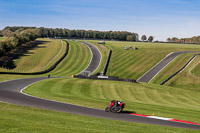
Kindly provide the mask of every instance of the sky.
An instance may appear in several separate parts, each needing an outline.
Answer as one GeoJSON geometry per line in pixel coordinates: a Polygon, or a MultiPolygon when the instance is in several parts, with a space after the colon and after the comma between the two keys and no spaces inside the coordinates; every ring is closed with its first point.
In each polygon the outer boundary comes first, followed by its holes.
{"type": "Polygon", "coordinates": [[[127,31],[137,33],[139,34],[139,38],[140,40],[142,35],[150,36],[154,36],[154,40],[165,41],[169,37],[174,37],[183,38],[187,37],[200,36],[200,0],[0,0],[0,30],[7,26],[28,26],[41,27],[56,28],[79,29],[90,30],[111,31],[127,31]]]}

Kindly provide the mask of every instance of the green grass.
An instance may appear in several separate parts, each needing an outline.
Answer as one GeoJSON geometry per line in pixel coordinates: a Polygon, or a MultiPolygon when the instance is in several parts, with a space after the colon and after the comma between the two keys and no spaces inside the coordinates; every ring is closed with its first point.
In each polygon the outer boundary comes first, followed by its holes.
{"type": "Polygon", "coordinates": [[[102,56],[101,63],[98,68],[94,73],[100,72],[102,74],[104,68],[107,58],[109,52],[109,48],[105,45],[100,44],[99,45],[97,41],[87,40],[80,40],[82,41],[90,43],[96,46],[100,51],[102,56]]]}
{"type": "Polygon", "coordinates": [[[22,72],[26,73],[27,72],[36,72],[48,69],[49,68],[65,53],[66,48],[66,44],[64,41],[62,42],[59,40],[41,39],[37,39],[37,41],[41,41],[43,43],[41,43],[34,48],[33,48],[30,50],[29,50],[17,59],[14,59],[13,62],[14,63],[16,67],[14,69],[10,70],[4,69],[0,69],[0,71],[22,72]]]}
{"type": "Polygon", "coordinates": [[[5,38],[6,37],[0,37],[0,41],[3,41],[5,38]]]}
{"type": "Polygon", "coordinates": [[[186,90],[157,85],[141,83],[137,84],[133,83],[112,81],[99,81],[91,80],[69,79],[53,79],[42,81],[31,86],[24,90],[25,93],[36,96],[48,99],[52,99],[58,101],[80,105],[94,108],[103,109],[108,105],[110,100],[116,99],[119,100],[123,100],[127,105],[126,110],[135,112],[141,114],[151,115],[155,112],[155,115],[169,118],[173,118],[195,122],[200,123],[200,117],[199,113],[200,109],[199,97],[200,93],[192,90],[186,90]]]}
{"type": "Polygon", "coordinates": [[[56,69],[51,72],[50,73],[54,76],[69,76],[80,73],[82,71],[87,67],[91,59],[91,53],[88,47],[78,42],[70,41],[68,41],[70,45],[69,46],[69,52],[67,56],[56,68],[56,69]]]}
{"type": "Polygon", "coordinates": [[[189,53],[191,54],[183,54],[177,57],[169,64],[160,72],[159,73],[159,74],[155,76],[151,82],[152,83],[160,84],[162,82],[170,76],[176,72],[181,68],[193,57],[194,53],[189,53]]]}
{"type": "Polygon", "coordinates": [[[200,64],[199,66],[200,60],[200,55],[196,56],[196,57],[193,62],[194,66],[193,64],[193,68],[191,68],[192,70],[191,69],[192,74],[193,74],[198,77],[200,77],[200,64]]]}
{"type": "MultiPolygon", "coordinates": [[[[109,104],[109,101],[115,99],[124,101],[127,105],[125,110],[131,111],[142,114],[151,115],[154,113],[157,116],[180,119],[200,123],[200,118],[199,114],[200,110],[199,98],[200,88],[200,70],[199,65],[196,65],[200,59],[200,55],[183,71],[172,79],[164,86],[153,84],[147,84],[143,83],[135,84],[126,82],[106,81],[85,80],[75,79],[50,79],[42,81],[32,85],[28,88],[24,90],[26,93],[45,98],[94,108],[103,109],[109,104]]],[[[102,119],[57,112],[23,107],[0,103],[0,112],[3,117],[0,122],[0,132],[121,132],[167,132],[196,132],[193,130],[182,129],[174,128],[142,124],[109,120],[102,119]],[[111,131],[109,127],[113,127],[111,131]]],[[[102,72],[108,53],[108,49],[112,49],[113,51],[107,75],[119,76],[123,78],[132,78],[137,79],[168,54],[174,51],[195,51],[200,50],[200,45],[171,44],[124,42],[106,41],[106,45],[100,45],[96,43],[99,41],[87,41],[97,46],[100,50],[102,54],[102,61],[100,66],[96,72],[102,72]],[[130,46],[134,45],[140,49],[136,51],[130,50],[124,50],[124,46],[130,46]]],[[[69,53],[65,59],[59,64],[57,68],[50,73],[53,76],[70,76],[73,74],[77,74],[86,68],[91,58],[91,54],[89,49],[86,46],[76,42],[69,41],[69,53]]],[[[161,79],[166,77],[181,67],[193,54],[185,54],[178,57],[163,70],[151,83],[159,83],[161,79]]],[[[35,76],[6,75],[0,75],[0,81],[10,80],[18,78],[33,77],[35,76]]],[[[35,52],[39,50],[41,48],[36,48],[35,52]]],[[[48,76],[46,74],[37,76],[48,76]]],[[[44,54],[39,56],[40,58],[45,55],[44,54]]]]}
{"type": "MultiPolygon", "coordinates": [[[[112,41],[106,41],[106,42],[105,46],[112,50],[113,50],[110,62],[108,69],[107,75],[118,76],[122,78],[130,78],[137,79],[140,77],[151,68],[161,60],[167,55],[172,52],[177,51],[195,51],[200,50],[200,45],[177,44],[156,43],[152,43],[134,42],[112,41]],[[126,47],[133,46],[133,45],[139,49],[134,51],[129,49],[130,50],[124,50],[125,45],[126,47]]],[[[89,41],[89,42],[94,44],[98,43],[98,41],[89,41]]]]}
{"type": "MultiPolygon", "coordinates": [[[[89,48],[84,45],[77,42],[69,41],[69,52],[65,59],[52,71],[50,72],[51,76],[70,76],[73,74],[77,74],[79,73],[87,67],[90,61],[91,57],[91,53],[89,49],[89,48]]],[[[49,74],[43,74],[41,75],[33,75],[29,76],[17,75],[0,75],[0,81],[4,81],[21,78],[44,76],[46,76],[49,74]]],[[[38,49],[35,49],[35,53],[38,53],[35,55],[31,55],[27,57],[32,58],[36,58],[36,55],[39,54],[41,59],[48,58],[52,57],[52,55],[48,53],[52,51],[52,49],[46,49],[47,53],[45,54],[40,54],[41,51],[40,48],[36,48],[38,49]],[[51,55],[50,57],[46,57],[44,56],[48,56],[51,55]]],[[[24,58],[26,57],[21,57],[19,60],[19,62],[30,62],[30,60],[26,59],[24,58]]],[[[32,69],[34,65],[33,66],[29,65],[27,67],[26,63],[25,65],[20,67],[21,69],[25,69],[24,70],[28,68],[32,69]]],[[[47,66],[48,62],[46,60],[45,62],[47,63],[43,65],[43,66],[47,66]]],[[[36,67],[39,69],[42,67],[42,65],[40,65],[41,67],[36,67]]],[[[1,71],[5,71],[6,70],[0,69],[1,71]]],[[[42,62],[43,60],[39,61],[36,62],[42,62]]],[[[19,67],[17,64],[18,68],[20,68],[19,67]]],[[[42,64],[43,63],[38,63],[41,64],[42,64]]],[[[47,47],[43,48],[44,49],[47,47]]],[[[32,51],[27,51],[30,52],[32,51]]],[[[31,64],[33,64],[32,62],[31,64]]]]}
{"type": "Polygon", "coordinates": [[[189,90],[196,91],[198,94],[200,91],[200,80],[199,69],[199,65],[198,63],[200,59],[200,56],[196,56],[198,57],[196,58],[192,61],[188,67],[174,77],[165,84],[166,85],[174,87],[182,88],[180,89],[184,90],[189,90]]]}
{"type": "Polygon", "coordinates": [[[71,133],[76,133],[81,132],[88,133],[95,132],[102,133],[113,132],[125,133],[123,132],[130,133],[134,132],[151,133],[159,132],[166,133],[178,132],[183,133],[197,133],[200,131],[196,130],[184,129],[168,127],[152,125],[143,124],[130,122],[117,121],[106,119],[83,116],[65,113],[45,110],[32,108],[28,107],[24,107],[13,105],[2,103],[0,103],[0,112],[1,116],[0,125],[0,132],[3,133],[30,133],[40,132],[45,133],[64,133],[62,132],[71,133]]]}

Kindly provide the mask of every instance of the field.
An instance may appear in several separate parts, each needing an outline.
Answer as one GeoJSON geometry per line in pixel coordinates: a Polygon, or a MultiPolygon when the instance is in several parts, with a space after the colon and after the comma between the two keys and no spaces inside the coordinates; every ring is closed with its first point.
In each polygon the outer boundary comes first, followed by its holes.
{"type": "Polygon", "coordinates": [[[122,100],[127,102],[126,110],[135,112],[141,114],[151,115],[154,113],[159,116],[170,118],[183,119],[189,121],[194,121],[200,123],[200,115],[199,117],[200,106],[199,99],[200,92],[178,89],[180,88],[173,88],[165,86],[141,83],[139,84],[123,82],[109,81],[82,80],[78,79],[68,79],[53,79],[39,82],[24,90],[25,93],[36,96],[48,99],[69,103],[91,107],[95,108],[104,109],[109,103],[113,99],[122,100]]]}
{"type": "Polygon", "coordinates": [[[151,82],[152,83],[160,84],[162,82],[170,76],[181,68],[193,57],[194,53],[190,53],[188,54],[184,54],[177,57],[169,64],[156,76],[154,78],[151,82]]]}
{"type": "Polygon", "coordinates": [[[173,132],[190,133],[197,133],[200,131],[185,129],[183,129],[167,127],[152,125],[143,124],[126,122],[110,120],[90,117],[65,113],[38,109],[13,105],[2,103],[0,103],[0,113],[2,117],[1,116],[0,125],[0,132],[3,133],[28,133],[26,132],[33,133],[37,132],[50,133],[59,133],[63,132],[70,133],[79,133],[85,132],[83,133],[97,132],[101,133],[114,132],[124,133],[141,132],[145,133],[156,132],[169,133],[173,132]]]}
{"type": "Polygon", "coordinates": [[[167,81],[166,85],[174,87],[176,87],[187,90],[191,90],[197,92],[197,93],[200,92],[200,79],[199,70],[199,66],[198,62],[200,61],[200,56],[197,56],[189,66],[183,71],[173,78],[168,82],[167,81]]]}
{"type": "Polygon", "coordinates": [[[66,48],[66,44],[63,40],[62,42],[59,40],[41,39],[37,39],[37,43],[36,46],[33,47],[23,53],[18,57],[14,58],[14,60],[10,63],[8,63],[13,65],[9,67],[15,66],[11,69],[10,67],[10,70],[6,69],[0,69],[0,71],[25,72],[23,73],[30,72],[35,72],[45,70],[49,68],[51,66],[65,53],[66,48]]]}
{"type": "MultiPolygon", "coordinates": [[[[110,62],[108,69],[107,75],[118,76],[122,78],[128,78],[137,79],[142,76],[142,75],[156,64],[161,60],[167,55],[172,52],[177,51],[196,51],[200,50],[200,45],[177,44],[154,43],[148,43],[134,42],[106,41],[105,47],[109,48],[109,49],[113,50],[110,62]],[[138,50],[134,50],[128,49],[130,50],[124,50],[125,46],[129,47],[130,46],[134,47],[133,46],[138,48],[138,50]]],[[[88,41],[88,42],[96,44],[99,41],[88,41]]]]}
{"type": "Polygon", "coordinates": [[[91,53],[88,47],[84,45],[77,42],[72,41],[68,41],[70,45],[69,48],[69,52],[66,58],[60,63],[56,69],[51,72],[50,71],[51,75],[56,76],[69,76],[80,73],[82,71],[87,67],[91,59],[91,53]]]}
{"type": "MultiPolygon", "coordinates": [[[[67,41],[69,42],[69,52],[66,58],[52,71],[49,73],[53,76],[70,76],[73,74],[77,74],[79,73],[86,68],[89,63],[91,58],[91,54],[89,49],[85,45],[75,42],[71,41],[67,41]]],[[[62,51],[56,59],[50,63],[46,60],[47,58],[51,59],[48,56],[49,53],[47,52],[41,52],[43,51],[47,51],[52,52],[52,49],[55,49],[60,46],[60,41],[56,41],[58,42],[57,44],[58,46],[50,44],[52,43],[43,44],[41,45],[46,45],[46,47],[43,46],[42,48],[39,47],[35,49],[35,53],[38,53],[36,54],[32,54],[29,56],[24,56],[16,60],[16,69],[12,70],[10,70],[0,69],[0,71],[9,71],[24,72],[28,72],[27,69],[30,72],[32,72],[34,67],[33,66],[35,66],[38,64],[37,69],[34,69],[40,71],[51,66],[61,55],[62,57],[64,50],[65,52],[66,47],[63,49],[59,49],[62,50],[62,51]],[[37,54],[40,54],[40,57],[43,57],[35,60],[35,62],[28,63],[30,62],[30,58],[36,58],[37,54]],[[20,61],[21,62],[26,65],[20,65],[20,61]],[[52,46],[53,47],[49,46],[47,45],[52,45],[52,46]],[[32,66],[31,65],[29,65],[27,64],[32,64],[32,66]],[[42,68],[44,69],[39,69],[42,68]],[[21,67],[21,71],[20,70],[21,67]]],[[[49,74],[41,74],[43,75],[39,75],[33,76],[35,75],[30,76],[14,75],[0,75],[0,81],[12,80],[13,79],[28,77],[46,76],[49,74]]],[[[27,54],[32,52],[28,50],[27,54]]]]}
{"type": "MultiPolygon", "coordinates": [[[[143,83],[134,84],[134,83],[111,81],[84,80],[69,78],[72,74],[77,74],[86,68],[91,58],[91,54],[89,48],[82,44],[73,41],[69,41],[69,52],[67,56],[50,74],[53,76],[65,76],[65,78],[53,79],[45,80],[32,85],[23,91],[26,93],[40,97],[94,108],[103,109],[109,104],[109,101],[115,99],[124,101],[127,105],[125,110],[135,112],[141,114],[152,115],[153,113],[157,116],[172,118],[200,123],[200,115],[199,117],[200,107],[199,101],[200,89],[200,65],[197,65],[200,59],[200,55],[183,71],[168,82],[163,86],[158,85],[162,81],[181,67],[194,55],[192,54],[184,54],[179,56],[157,75],[149,84],[143,83]]],[[[106,132],[110,131],[110,127],[114,127],[111,132],[164,132],[195,132],[194,130],[190,130],[143,124],[115,121],[83,116],[44,110],[30,108],[0,103],[0,113],[5,117],[0,122],[0,132],[25,132],[29,131],[36,132],[40,131],[47,132],[106,132]],[[13,121],[13,115],[15,119],[13,121]]],[[[113,51],[108,70],[107,75],[118,76],[122,78],[130,78],[137,79],[171,52],[178,51],[200,51],[200,45],[176,44],[143,43],[137,42],[129,42],[107,41],[105,45],[101,45],[96,41],[86,40],[98,47],[102,54],[102,59],[101,64],[96,72],[102,72],[110,48],[113,51]],[[124,46],[135,46],[139,50],[124,50],[124,46]]],[[[49,42],[44,44],[24,54],[29,56],[23,56],[15,61],[16,65],[15,71],[22,69],[28,72],[42,70],[51,66],[50,59],[54,58],[60,51],[64,51],[59,40],[53,47],[49,42]],[[38,56],[37,60],[33,61],[31,65],[20,65],[20,62],[28,62],[38,56]],[[54,53],[51,49],[55,49],[54,53]],[[36,54],[31,54],[32,51],[36,54]]],[[[6,75],[0,75],[0,81],[10,80],[18,78],[33,77],[35,76],[6,75]]],[[[37,76],[48,76],[46,74],[37,76]]],[[[57,57],[52,63],[57,60],[57,57]]],[[[6,70],[0,69],[2,71],[6,70]]]]}

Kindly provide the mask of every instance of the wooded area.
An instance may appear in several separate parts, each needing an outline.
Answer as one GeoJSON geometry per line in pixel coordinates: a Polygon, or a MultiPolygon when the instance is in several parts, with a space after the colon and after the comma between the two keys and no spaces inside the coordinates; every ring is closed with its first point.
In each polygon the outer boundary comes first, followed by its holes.
{"type": "Polygon", "coordinates": [[[2,56],[6,53],[25,43],[32,41],[33,41],[37,38],[40,37],[40,33],[38,29],[27,28],[29,29],[25,29],[23,30],[21,29],[14,32],[10,31],[11,30],[6,30],[7,35],[4,35],[5,31],[3,30],[2,32],[3,36],[6,36],[6,39],[5,40],[0,42],[0,56],[2,56]]]}
{"type": "Polygon", "coordinates": [[[58,37],[74,38],[78,38],[95,39],[106,39],[124,41],[138,41],[138,35],[137,33],[133,33],[124,31],[102,31],[84,30],[73,30],[57,28],[56,29],[50,28],[46,28],[42,27],[38,28],[34,27],[5,27],[2,31],[3,36],[7,37],[12,36],[14,35],[12,34],[16,34],[24,30],[31,29],[38,29],[39,31],[40,37],[53,37],[51,38],[58,37]]]}
{"type": "Polygon", "coordinates": [[[193,36],[195,37],[187,38],[182,38],[180,39],[175,37],[171,38],[168,38],[167,41],[169,42],[182,43],[200,43],[200,36],[193,36]]]}
{"type": "Polygon", "coordinates": [[[13,26],[15,27],[6,27],[1,31],[0,32],[0,36],[3,36],[7,38],[5,40],[0,42],[0,56],[1,56],[20,45],[24,43],[32,41],[39,37],[58,38],[72,38],[91,39],[106,39],[110,40],[129,41],[138,41],[138,34],[124,31],[106,31],[80,30],[73,30],[57,28],[56,29],[50,28],[46,28],[42,27],[38,28],[34,27],[19,27],[13,26]]]}

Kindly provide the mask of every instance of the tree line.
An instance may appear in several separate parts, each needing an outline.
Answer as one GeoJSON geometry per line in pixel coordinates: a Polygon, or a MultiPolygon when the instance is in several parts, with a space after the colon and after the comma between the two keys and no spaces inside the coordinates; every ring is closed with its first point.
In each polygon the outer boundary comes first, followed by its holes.
{"type": "Polygon", "coordinates": [[[167,39],[168,42],[181,43],[200,43],[200,36],[193,36],[195,37],[187,38],[180,38],[180,39],[176,37],[168,38],[167,39]]]}
{"type": "MultiPolygon", "coordinates": [[[[25,43],[32,41],[33,41],[37,38],[40,37],[40,34],[38,29],[33,29],[29,28],[29,29],[22,30],[18,30],[13,32],[8,32],[10,33],[5,40],[0,42],[0,56],[6,55],[4,54],[6,53],[25,43]]],[[[1,32],[4,36],[4,31],[2,31],[1,32]]]]}
{"type": "Polygon", "coordinates": [[[5,27],[2,31],[3,36],[7,36],[5,37],[11,36],[17,32],[31,28],[32,29],[38,29],[40,32],[40,37],[48,37],[53,38],[58,37],[75,38],[80,38],[85,39],[83,38],[90,39],[103,39],[124,41],[138,41],[138,35],[137,33],[133,33],[124,31],[103,31],[85,30],[73,30],[58,28],[52,29],[54,28],[46,28],[42,27],[38,28],[34,27],[5,27]]]}
{"type": "Polygon", "coordinates": [[[152,37],[154,36],[149,36],[147,40],[146,34],[145,36],[144,34],[141,38],[141,39],[144,43],[144,41],[152,42],[154,38],[152,37]]]}
{"type": "Polygon", "coordinates": [[[25,43],[32,41],[34,41],[36,38],[41,37],[55,38],[60,37],[69,38],[96,39],[104,39],[126,41],[138,41],[138,34],[124,31],[103,31],[83,30],[73,30],[57,28],[53,29],[54,28],[46,28],[42,27],[38,28],[34,27],[19,27],[16,26],[12,27],[6,27],[1,31],[0,32],[0,36],[3,36],[7,38],[5,40],[0,42],[0,56],[1,56],[15,48],[25,43]]]}

